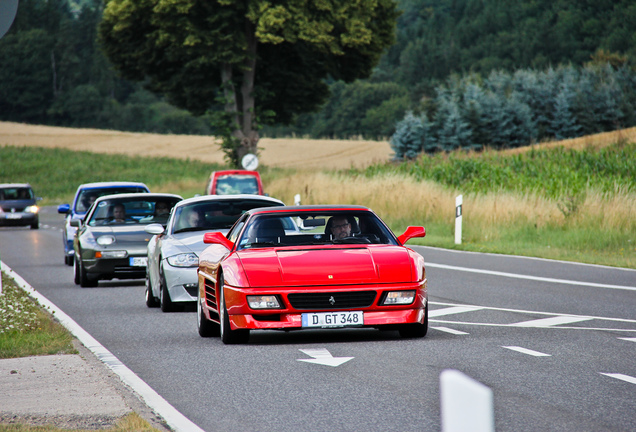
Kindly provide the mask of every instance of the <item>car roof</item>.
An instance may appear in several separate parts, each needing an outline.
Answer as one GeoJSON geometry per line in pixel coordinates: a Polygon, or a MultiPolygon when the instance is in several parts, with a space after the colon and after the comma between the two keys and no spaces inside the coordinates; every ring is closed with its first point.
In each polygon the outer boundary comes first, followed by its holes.
{"type": "Polygon", "coordinates": [[[96,182],[81,184],[78,188],[78,190],[85,189],[103,189],[121,187],[141,187],[149,189],[144,183],[138,182],[112,181],[114,182],[96,182]]]}
{"type": "Polygon", "coordinates": [[[223,175],[238,174],[246,174],[258,176],[260,177],[260,175],[258,171],[248,170],[242,170],[237,169],[233,170],[220,170],[214,171],[210,174],[212,175],[217,176],[223,175]]]}
{"type": "Polygon", "coordinates": [[[123,194],[116,194],[104,195],[98,198],[97,198],[95,202],[100,202],[109,199],[118,198],[116,199],[137,198],[150,199],[171,198],[175,198],[180,200],[184,199],[180,195],[167,193],[127,193],[123,194]]]}
{"type": "Polygon", "coordinates": [[[31,185],[28,183],[7,183],[5,184],[0,184],[0,188],[19,188],[17,187],[26,188],[31,188],[31,185]]]}
{"type": "Polygon", "coordinates": [[[373,212],[368,207],[357,205],[303,205],[299,206],[292,206],[270,207],[257,208],[249,210],[245,213],[255,214],[276,213],[290,212],[319,211],[360,211],[373,212]]]}
{"type": "Polygon", "coordinates": [[[285,206],[284,205],[283,201],[275,198],[262,195],[250,194],[235,194],[231,195],[203,195],[186,199],[185,199],[177,204],[179,206],[187,205],[193,203],[201,202],[222,201],[233,201],[244,200],[248,199],[251,200],[264,201],[281,204],[281,206],[285,206]]]}

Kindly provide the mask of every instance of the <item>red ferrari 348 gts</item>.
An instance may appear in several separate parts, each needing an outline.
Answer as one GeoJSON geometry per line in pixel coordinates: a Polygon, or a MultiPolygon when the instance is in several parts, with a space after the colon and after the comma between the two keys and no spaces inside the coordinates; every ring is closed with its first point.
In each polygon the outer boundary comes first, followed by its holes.
{"type": "Polygon", "coordinates": [[[428,327],[427,282],[423,257],[404,245],[410,238],[426,236],[424,227],[408,227],[404,234],[396,237],[378,216],[366,207],[356,206],[331,205],[327,206],[288,206],[253,209],[243,214],[226,235],[216,232],[205,233],[204,242],[209,245],[199,257],[197,311],[198,331],[202,337],[219,336],[225,344],[247,343],[251,329],[268,329],[287,330],[350,327],[392,328],[399,331],[402,337],[424,337],[428,327]]]}

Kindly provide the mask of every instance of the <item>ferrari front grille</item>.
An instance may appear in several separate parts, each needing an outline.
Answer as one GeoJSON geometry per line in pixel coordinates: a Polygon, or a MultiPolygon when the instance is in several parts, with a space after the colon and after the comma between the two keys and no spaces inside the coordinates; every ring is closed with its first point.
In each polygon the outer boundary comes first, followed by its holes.
{"type": "Polygon", "coordinates": [[[312,310],[319,309],[335,309],[362,308],[372,306],[376,296],[376,291],[355,291],[353,292],[339,292],[305,293],[293,293],[288,295],[288,299],[293,308],[298,309],[308,309],[312,310]]]}

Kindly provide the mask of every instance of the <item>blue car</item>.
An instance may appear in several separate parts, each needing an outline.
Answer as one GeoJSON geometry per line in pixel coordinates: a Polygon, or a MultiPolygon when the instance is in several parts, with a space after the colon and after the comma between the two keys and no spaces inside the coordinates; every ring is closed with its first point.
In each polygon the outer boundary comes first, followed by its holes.
{"type": "Polygon", "coordinates": [[[66,265],[72,266],[74,258],[73,238],[77,229],[76,227],[71,226],[71,220],[82,220],[93,202],[99,197],[105,195],[127,193],[139,193],[150,192],[148,187],[145,184],[136,182],[98,182],[79,185],[72,204],[62,204],[58,206],[58,213],[66,215],[65,224],[63,231],[64,261],[66,265]]]}

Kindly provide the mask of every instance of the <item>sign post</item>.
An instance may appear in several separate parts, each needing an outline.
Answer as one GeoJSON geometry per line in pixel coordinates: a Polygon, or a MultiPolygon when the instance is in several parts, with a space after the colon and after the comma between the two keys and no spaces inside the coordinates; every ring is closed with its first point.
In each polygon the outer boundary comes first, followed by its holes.
{"type": "Polygon", "coordinates": [[[455,233],[455,244],[461,244],[462,240],[462,202],[464,196],[460,195],[456,197],[456,210],[455,233]]]}

